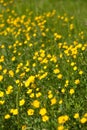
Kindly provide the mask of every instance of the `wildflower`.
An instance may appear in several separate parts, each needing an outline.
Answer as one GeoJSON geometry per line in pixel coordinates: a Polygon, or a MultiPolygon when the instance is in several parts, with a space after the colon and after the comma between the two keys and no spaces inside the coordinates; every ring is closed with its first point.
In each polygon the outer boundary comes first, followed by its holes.
{"type": "Polygon", "coordinates": [[[57,130],[64,130],[64,126],[61,125],[60,127],[59,125],[57,130]]]}
{"type": "Polygon", "coordinates": [[[0,105],[2,105],[6,102],[4,100],[0,100],[0,105]]]}
{"type": "Polygon", "coordinates": [[[81,71],[80,69],[79,74],[82,75],[83,73],[82,69],[81,71]]]}
{"type": "Polygon", "coordinates": [[[30,76],[25,82],[25,87],[28,87],[32,82],[33,84],[35,80],[35,76],[30,76]]]}
{"type": "Polygon", "coordinates": [[[79,118],[79,113],[75,113],[74,116],[75,119],[79,118]]]}
{"type": "Polygon", "coordinates": [[[49,94],[48,97],[50,100],[53,96],[53,94],[49,94]]]}
{"type": "Polygon", "coordinates": [[[10,85],[7,87],[6,94],[9,94],[13,92],[13,87],[10,85]]]}
{"type": "Polygon", "coordinates": [[[60,74],[56,77],[59,79],[62,79],[63,75],[62,77],[62,74],[60,74]]]}
{"type": "Polygon", "coordinates": [[[47,115],[43,115],[45,116],[42,116],[42,121],[45,122],[49,120],[49,117],[47,115]]]}
{"type": "Polygon", "coordinates": [[[19,102],[19,106],[23,106],[25,104],[25,100],[23,99],[22,98],[19,102]]]}
{"type": "Polygon", "coordinates": [[[4,92],[2,91],[0,91],[0,97],[4,97],[4,92]]]}
{"type": "Polygon", "coordinates": [[[60,91],[63,93],[65,93],[65,89],[64,88],[60,91]]]}
{"type": "Polygon", "coordinates": [[[41,108],[39,112],[40,115],[42,116],[46,114],[47,112],[48,111],[44,108],[41,108]]]}
{"type": "Polygon", "coordinates": [[[13,70],[11,70],[10,69],[9,74],[12,78],[14,75],[14,74],[13,70]]]}
{"type": "Polygon", "coordinates": [[[0,77],[0,83],[3,79],[3,76],[1,74],[0,77]]]}
{"type": "Polygon", "coordinates": [[[32,109],[28,109],[28,111],[27,112],[29,116],[33,115],[34,114],[34,110],[32,109]]]}
{"type": "Polygon", "coordinates": [[[59,124],[63,124],[70,119],[69,118],[67,115],[62,116],[58,117],[58,122],[59,124]]]}
{"type": "Polygon", "coordinates": [[[18,109],[11,109],[11,111],[10,112],[14,115],[18,115],[18,109]]]}
{"type": "Polygon", "coordinates": [[[7,113],[4,117],[5,119],[9,119],[10,117],[9,113],[8,115],[7,113]]]}
{"type": "Polygon", "coordinates": [[[73,90],[75,89],[70,89],[69,93],[72,95],[72,93],[73,95],[75,91],[73,90]]]}
{"type": "Polygon", "coordinates": [[[80,83],[80,80],[78,79],[76,79],[75,82],[76,85],[80,83]]]}
{"type": "Polygon", "coordinates": [[[51,99],[51,105],[52,105],[56,104],[57,101],[55,97],[51,99]]]}
{"type": "Polygon", "coordinates": [[[63,102],[62,98],[59,102],[59,104],[62,104],[63,102]]]}
{"type": "Polygon", "coordinates": [[[87,122],[87,119],[84,117],[80,119],[80,122],[83,124],[87,122]]]}
{"type": "Polygon", "coordinates": [[[40,104],[41,103],[37,100],[34,100],[32,104],[35,108],[39,108],[40,104]]]}
{"type": "Polygon", "coordinates": [[[54,69],[53,73],[54,72],[56,74],[60,72],[60,70],[58,69],[54,69]]]}
{"type": "Polygon", "coordinates": [[[42,95],[39,91],[37,94],[36,92],[36,96],[37,98],[41,96],[42,95]]]}

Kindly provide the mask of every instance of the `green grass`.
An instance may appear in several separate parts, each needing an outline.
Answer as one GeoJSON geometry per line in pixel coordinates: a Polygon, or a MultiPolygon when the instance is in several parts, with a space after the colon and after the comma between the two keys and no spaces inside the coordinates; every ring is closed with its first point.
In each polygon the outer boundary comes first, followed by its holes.
{"type": "Polygon", "coordinates": [[[7,3],[5,0],[1,0],[0,3],[0,130],[87,130],[87,57],[87,18],[87,10],[86,12],[87,2],[84,0],[65,0],[29,0],[10,0],[7,3]]]}

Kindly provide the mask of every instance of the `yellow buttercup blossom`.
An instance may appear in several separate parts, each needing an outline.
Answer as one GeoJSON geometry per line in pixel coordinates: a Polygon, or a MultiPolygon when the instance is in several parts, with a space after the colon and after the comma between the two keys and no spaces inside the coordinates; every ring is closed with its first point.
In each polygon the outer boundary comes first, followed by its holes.
{"type": "Polygon", "coordinates": [[[57,130],[64,130],[64,126],[61,125],[60,127],[59,125],[57,130]]]}
{"type": "Polygon", "coordinates": [[[80,80],[78,79],[76,79],[75,82],[76,85],[80,83],[80,80]]]}
{"type": "Polygon", "coordinates": [[[80,119],[80,122],[83,124],[87,122],[87,119],[84,117],[80,119]]]}
{"type": "Polygon", "coordinates": [[[67,115],[62,116],[58,117],[58,122],[59,124],[63,124],[70,119],[69,118],[67,115]]]}
{"type": "Polygon", "coordinates": [[[82,75],[83,73],[82,69],[81,71],[80,69],[79,74],[82,75]]]}
{"type": "Polygon", "coordinates": [[[49,117],[47,115],[43,115],[45,116],[42,116],[42,121],[45,122],[49,120],[49,117]]]}
{"type": "Polygon", "coordinates": [[[41,103],[37,100],[34,100],[32,104],[32,106],[36,107],[34,108],[39,108],[40,104],[41,103]]]}
{"type": "Polygon", "coordinates": [[[3,79],[3,75],[0,75],[0,83],[3,79]]]}
{"type": "Polygon", "coordinates": [[[32,109],[28,109],[28,111],[27,112],[29,116],[33,115],[34,114],[34,110],[32,109]]]}
{"type": "Polygon", "coordinates": [[[10,112],[11,113],[14,115],[18,115],[18,109],[11,109],[10,112]]]}
{"type": "Polygon", "coordinates": [[[0,91],[0,97],[3,97],[4,96],[4,92],[2,91],[0,91]]]}
{"type": "Polygon", "coordinates": [[[7,113],[4,117],[5,119],[9,119],[10,117],[9,113],[8,115],[7,113]]]}
{"type": "Polygon", "coordinates": [[[0,105],[2,105],[6,102],[4,100],[0,100],[0,105]]]}
{"type": "Polygon", "coordinates": [[[25,87],[28,87],[32,82],[33,84],[35,80],[35,76],[30,76],[25,82],[25,87]]]}
{"type": "Polygon", "coordinates": [[[61,71],[59,69],[55,69],[54,68],[53,73],[57,74],[61,71]]]}
{"type": "Polygon", "coordinates": [[[23,99],[22,98],[19,102],[19,106],[23,106],[25,104],[25,100],[23,99]]]}
{"type": "Polygon", "coordinates": [[[74,92],[75,92],[73,88],[72,89],[71,88],[69,92],[71,95],[74,94],[74,92]]]}
{"type": "Polygon", "coordinates": [[[9,70],[9,74],[12,78],[14,75],[14,74],[13,70],[9,70]]]}
{"type": "Polygon", "coordinates": [[[62,77],[62,74],[60,74],[56,77],[59,79],[62,79],[63,75],[62,77]]]}
{"type": "Polygon", "coordinates": [[[9,94],[13,92],[13,87],[10,85],[7,87],[6,94],[9,94]]]}
{"type": "Polygon", "coordinates": [[[46,114],[47,112],[48,111],[44,108],[41,108],[39,112],[40,115],[42,116],[46,114]]]}
{"type": "Polygon", "coordinates": [[[75,119],[79,118],[79,113],[75,113],[74,116],[75,119]]]}
{"type": "Polygon", "coordinates": [[[56,104],[57,101],[55,97],[51,99],[51,105],[52,105],[56,104]]]}

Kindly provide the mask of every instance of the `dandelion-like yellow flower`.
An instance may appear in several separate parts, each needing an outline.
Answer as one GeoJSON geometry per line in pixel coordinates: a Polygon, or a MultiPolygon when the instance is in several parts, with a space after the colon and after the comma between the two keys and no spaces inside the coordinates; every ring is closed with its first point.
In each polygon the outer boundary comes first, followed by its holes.
{"type": "Polygon", "coordinates": [[[40,115],[42,116],[46,114],[47,112],[48,111],[44,108],[41,108],[39,112],[40,115]]]}
{"type": "Polygon", "coordinates": [[[22,98],[19,102],[19,106],[23,106],[25,104],[25,100],[23,99],[22,98]]]}
{"type": "Polygon", "coordinates": [[[51,99],[51,105],[52,105],[56,104],[57,101],[55,97],[51,99]]]}
{"type": "Polygon", "coordinates": [[[28,111],[27,112],[29,116],[33,115],[34,114],[34,110],[32,109],[28,109],[28,111]]]}
{"type": "Polygon", "coordinates": [[[9,119],[10,117],[9,113],[8,115],[7,113],[4,117],[5,119],[9,119]]]}
{"type": "Polygon", "coordinates": [[[62,116],[58,117],[58,122],[59,124],[63,124],[70,119],[69,118],[67,115],[62,116]]]}
{"type": "Polygon", "coordinates": [[[74,92],[75,92],[73,88],[72,89],[71,88],[69,92],[71,95],[74,94],[74,92]]]}
{"type": "Polygon", "coordinates": [[[59,125],[57,130],[64,130],[64,126],[61,125],[60,127],[59,125]]]}
{"type": "Polygon", "coordinates": [[[87,119],[84,117],[80,119],[80,122],[83,124],[87,122],[87,119]]]}
{"type": "Polygon", "coordinates": [[[47,115],[43,115],[45,116],[42,116],[42,121],[45,122],[49,120],[49,117],[47,115]]]}
{"type": "Polygon", "coordinates": [[[32,104],[35,108],[39,108],[40,104],[41,103],[37,100],[34,100],[32,104]]]}
{"type": "Polygon", "coordinates": [[[33,84],[35,80],[35,76],[30,76],[25,82],[25,87],[28,87],[32,82],[33,84]]]}
{"type": "Polygon", "coordinates": [[[0,83],[3,79],[3,76],[1,74],[0,77],[0,83]]]}
{"type": "Polygon", "coordinates": [[[75,119],[79,118],[79,113],[75,113],[74,116],[75,119]]]}

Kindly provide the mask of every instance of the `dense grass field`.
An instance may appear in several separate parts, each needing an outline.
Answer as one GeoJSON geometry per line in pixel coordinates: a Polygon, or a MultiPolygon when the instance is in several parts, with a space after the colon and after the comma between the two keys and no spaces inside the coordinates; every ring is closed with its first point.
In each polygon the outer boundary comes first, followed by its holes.
{"type": "Polygon", "coordinates": [[[86,7],[87,9],[87,4],[86,0],[7,0],[0,0],[0,130],[87,130],[87,14],[86,7]]]}

